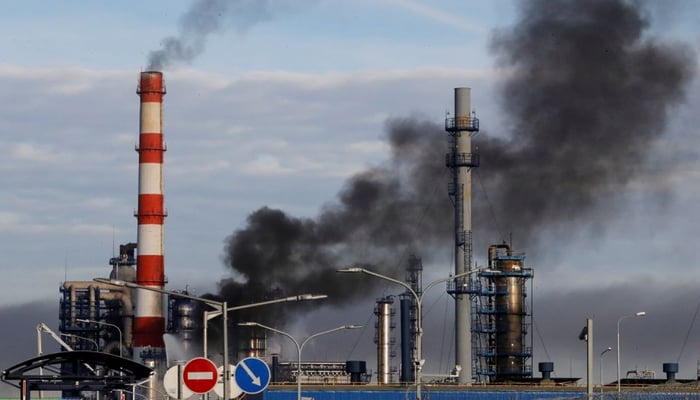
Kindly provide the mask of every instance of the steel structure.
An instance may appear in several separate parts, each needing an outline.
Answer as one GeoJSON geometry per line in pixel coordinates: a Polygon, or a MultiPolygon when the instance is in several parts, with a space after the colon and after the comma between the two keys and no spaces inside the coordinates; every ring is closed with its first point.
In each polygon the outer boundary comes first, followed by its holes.
{"type": "Polygon", "coordinates": [[[527,342],[528,332],[532,322],[532,316],[527,303],[527,281],[533,277],[533,270],[524,266],[525,254],[514,252],[508,244],[490,245],[488,255],[488,269],[478,274],[481,281],[474,325],[474,334],[478,335],[476,353],[477,374],[480,381],[500,382],[521,380],[532,376],[532,343],[527,342]]]}
{"type": "MultiPolygon", "coordinates": [[[[400,294],[401,316],[401,367],[400,382],[413,382],[415,379],[415,369],[412,361],[416,358],[417,316],[417,306],[415,298],[409,291],[400,294]]],[[[423,268],[421,259],[412,254],[409,257],[406,270],[406,282],[416,294],[421,295],[423,291],[422,284],[422,272],[423,268]]]]}
{"type": "MultiPolygon", "coordinates": [[[[165,217],[163,193],[163,161],[165,149],[162,130],[162,105],[165,89],[161,72],[153,71],[141,72],[137,93],[140,97],[140,129],[139,144],[136,150],[139,155],[139,176],[138,209],[135,214],[138,222],[137,239],[138,254],[137,259],[137,284],[161,289],[165,287],[163,225],[165,217]]],[[[136,289],[136,312],[134,322],[134,356],[138,358],[141,351],[147,348],[161,350],[164,346],[162,336],[165,330],[165,319],[163,313],[162,296],[158,292],[136,289]]]]}
{"type": "Polygon", "coordinates": [[[389,384],[394,382],[394,377],[396,370],[392,364],[392,359],[396,356],[393,347],[395,343],[395,339],[393,335],[393,331],[395,327],[394,317],[395,313],[393,306],[394,301],[392,296],[387,296],[377,300],[374,311],[377,320],[375,324],[375,334],[374,341],[377,346],[377,384],[389,384]]]}
{"type": "MultiPolygon", "coordinates": [[[[450,169],[452,179],[448,186],[448,192],[452,199],[454,207],[454,231],[455,275],[462,274],[472,268],[472,241],[471,196],[472,168],[479,167],[479,155],[471,152],[471,137],[479,131],[479,120],[472,115],[470,100],[471,88],[454,88],[454,117],[445,119],[445,128],[449,136],[450,150],[446,157],[446,166],[450,169]]],[[[467,385],[472,383],[472,305],[471,298],[474,292],[471,275],[467,275],[454,285],[450,293],[455,298],[455,363],[462,367],[462,372],[458,378],[458,383],[467,385]]]]}

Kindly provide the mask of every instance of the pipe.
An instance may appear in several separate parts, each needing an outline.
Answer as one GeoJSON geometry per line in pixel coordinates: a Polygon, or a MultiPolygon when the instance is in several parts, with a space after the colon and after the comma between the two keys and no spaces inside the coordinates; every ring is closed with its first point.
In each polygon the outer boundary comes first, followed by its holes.
{"type": "Polygon", "coordinates": [[[377,382],[379,385],[392,383],[392,370],[391,366],[392,348],[392,318],[393,312],[392,308],[393,300],[390,296],[377,300],[374,313],[377,317],[375,340],[377,347],[377,382]]]}
{"type": "MultiPolygon", "coordinates": [[[[132,344],[133,318],[133,304],[131,296],[131,289],[127,287],[120,287],[105,283],[100,283],[92,281],[67,281],[63,283],[64,289],[70,291],[71,311],[71,325],[75,325],[76,312],[75,307],[78,289],[85,290],[90,290],[91,298],[92,303],[92,295],[93,291],[97,292],[96,299],[105,300],[113,300],[120,301],[122,306],[121,311],[123,327],[123,336],[124,344],[127,348],[131,348],[132,344]]],[[[98,319],[96,313],[89,319],[98,319]]]]}

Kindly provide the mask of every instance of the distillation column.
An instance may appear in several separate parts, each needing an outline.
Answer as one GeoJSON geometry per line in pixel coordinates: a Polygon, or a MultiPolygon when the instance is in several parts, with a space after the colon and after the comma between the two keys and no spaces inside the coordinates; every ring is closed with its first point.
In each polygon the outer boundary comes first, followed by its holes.
{"type": "MultiPolygon", "coordinates": [[[[471,169],[478,166],[479,162],[478,154],[471,154],[471,136],[478,131],[478,120],[471,115],[470,95],[471,88],[455,88],[454,97],[455,104],[454,118],[446,118],[445,130],[449,133],[451,149],[446,158],[446,166],[452,171],[452,180],[448,190],[453,200],[454,208],[455,250],[455,274],[461,274],[471,269],[472,261],[471,181],[471,169]]],[[[463,368],[458,378],[458,383],[468,385],[472,383],[472,354],[471,309],[472,279],[471,274],[458,280],[452,293],[455,299],[455,363],[463,368]]]]}
{"type": "MultiPolygon", "coordinates": [[[[163,226],[165,217],[163,194],[163,161],[165,149],[162,130],[162,103],[165,92],[162,73],[157,71],[147,71],[140,74],[140,81],[137,93],[140,97],[140,133],[137,151],[139,155],[139,180],[138,209],[135,215],[138,221],[137,242],[137,263],[136,284],[163,289],[165,284],[164,263],[164,230],[163,226]]],[[[133,329],[134,359],[153,367],[159,372],[166,367],[164,362],[165,356],[163,336],[165,329],[165,322],[161,293],[142,289],[136,289],[136,305],[133,329]]],[[[157,385],[156,377],[151,385],[157,385]]],[[[149,398],[155,396],[150,392],[149,398]]]]}
{"type": "Polygon", "coordinates": [[[375,339],[375,343],[377,346],[377,383],[381,385],[393,383],[394,370],[390,362],[394,356],[393,346],[394,342],[393,332],[394,322],[393,298],[389,296],[377,300],[374,313],[377,317],[375,339]]]}

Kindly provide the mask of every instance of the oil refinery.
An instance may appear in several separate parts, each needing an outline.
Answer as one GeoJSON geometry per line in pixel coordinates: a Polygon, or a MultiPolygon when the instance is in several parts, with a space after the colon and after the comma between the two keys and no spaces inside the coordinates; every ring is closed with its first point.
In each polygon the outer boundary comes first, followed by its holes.
{"type": "MultiPolygon", "coordinates": [[[[183,360],[171,357],[173,347],[190,354],[202,351],[206,360],[211,341],[224,345],[223,363],[230,366],[248,358],[263,359],[271,371],[269,389],[253,395],[272,400],[294,398],[304,386],[304,399],[406,398],[431,399],[581,398],[587,396],[576,377],[552,377],[553,362],[539,362],[537,375],[533,371],[532,298],[534,270],[526,265],[524,252],[512,248],[511,243],[498,243],[487,247],[487,265],[475,265],[472,230],[472,171],[480,165],[480,155],[472,151],[471,139],[479,130],[479,121],[472,109],[470,88],[455,88],[453,116],[445,119],[448,147],[444,162],[451,178],[445,185],[453,206],[454,275],[424,285],[421,255],[413,253],[404,264],[404,280],[374,272],[370,266],[339,266],[331,273],[354,272],[370,276],[352,278],[356,283],[364,279],[379,279],[397,284],[393,295],[375,294],[374,318],[376,363],[365,360],[328,360],[301,362],[301,346],[298,342],[299,360],[286,360],[266,349],[269,331],[287,334],[260,323],[246,322],[228,323],[228,311],[242,308],[217,297],[198,298],[185,291],[166,290],[164,231],[165,212],[163,102],[166,91],[161,71],[141,72],[137,93],[140,99],[140,129],[138,145],[138,200],[136,241],[119,245],[119,254],[109,260],[108,278],[88,277],[84,280],[66,280],[60,285],[59,332],[55,334],[46,324],[36,329],[49,333],[62,344],[62,353],[75,352],[76,356],[65,355],[31,360],[3,371],[3,381],[18,385],[22,399],[30,399],[34,392],[60,387],[62,398],[164,399],[166,393],[175,399],[191,397],[177,389],[174,395],[167,374],[174,367],[180,375],[183,360]],[[432,287],[443,287],[454,300],[454,370],[448,375],[428,380],[424,370],[422,297],[432,287]],[[223,318],[223,330],[206,333],[210,319],[223,318]],[[204,310],[201,301],[221,309],[204,310]],[[102,375],[92,367],[92,363],[103,366],[102,375]]],[[[663,364],[668,378],[645,377],[621,379],[627,399],[641,387],[647,395],[677,393],[684,398],[698,398],[697,386],[677,386],[690,381],[676,380],[677,363],[663,364]]],[[[239,304],[322,299],[324,294],[275,293],[264,298],[242,299],[239,304]]],[[[220,373],[220,397],[237,397],[241,394],[230,387],[234,384],[225,367],[220,373]]],[[[319,334],[358,327],[349,324],[319,334]]],[[[170,286],[187,287],[187,282],[175,282],[170,286]]],[[[614,382],[603,390],[614,394],[614,382]]]]}

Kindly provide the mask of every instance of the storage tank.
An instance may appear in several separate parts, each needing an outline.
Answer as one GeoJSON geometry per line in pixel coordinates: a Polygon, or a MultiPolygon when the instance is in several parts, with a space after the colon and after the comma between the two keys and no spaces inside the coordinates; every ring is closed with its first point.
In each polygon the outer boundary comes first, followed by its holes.
{"type": "Polygon", "coordinates": [[[505,244],[489,246],[489,264],[490,272],[482,273],[493,288],[493,307],[489,309],[493,316],[495,331],[489,342],[494,344],[492,351],[486,352],[496,358],[489,363],[495,368],[495,380],[499,381],[508,380],[515,380],[531,375],[531,367],[527,362],[531,355],[531,349],[526,343],[527,327],[526,320],[528,316],[528,311],[526,305],[526,282],[532,275],[531,270],[524,267],[525,254],[513,252],[509,245],[505,244]]]}
{"type": "Polygon", "coordinates": [[[377,384],[384,384],[392,383],[393,372],[391,360],[394,356],[393,347],[395,340],[392,334],[394,326],[393,315],[394,317],[393,300],[392,296],[388,296],[377,300],[374,312],[377,317],[376,327],[375,342],[377,346],[377,384]]]}

